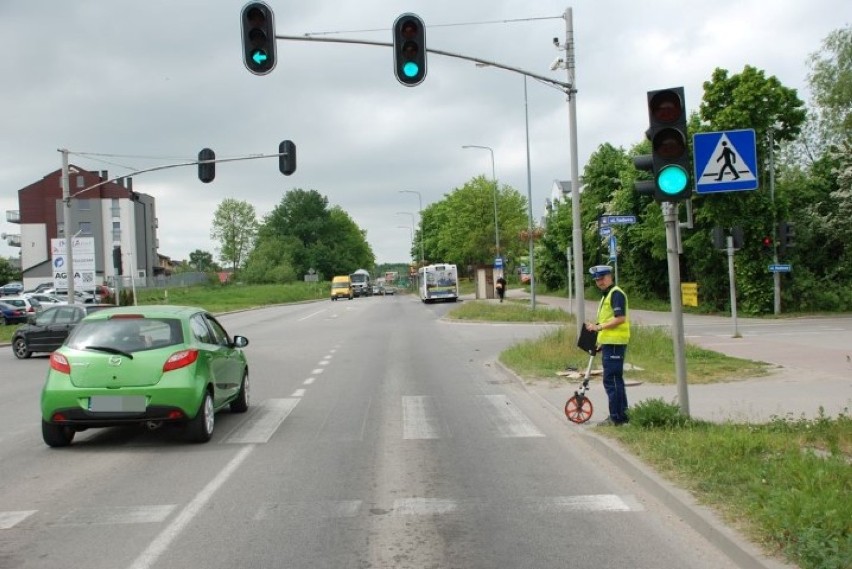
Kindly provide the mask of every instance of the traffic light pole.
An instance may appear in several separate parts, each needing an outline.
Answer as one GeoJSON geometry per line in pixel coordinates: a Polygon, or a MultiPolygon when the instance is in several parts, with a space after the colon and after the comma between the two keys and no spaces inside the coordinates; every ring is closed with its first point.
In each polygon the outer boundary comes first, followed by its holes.
{"type": "Polygon", "coordinates": [[[672,202],[663,202],[661,206],[666,232],[667,253],[672,321],[672,331],[678,398],[681,412],[685,415],[689,416],[689,406],[686,376],[685,343],[685,338],[683,321],[680,267],[677,238],[677,204],[672,202]]]}
{"type": "MultiPolygon", "coordinates": [[[[71,195],[70,190],[70,178],[68,157],[71,151],[65,149],[58,149],[62,156],[61,180],[63,208],[63,223],[66,242],[66,264],[68,277],[67,286],[68,303],[72,305],[75,301],[73,255],[73,238],[71,232],[71,198],[113,182],[128,177],[128,175],[118,176],[87,187],[71,195]]],[[[163,170],[212,162],[217,163],[287,156],[286,152],[266,155],[262,154],[244,157],[230,158],[186,162],[174,164],[158,166],[141,170],[132,171],[133,175],[163,170]]],[[[130,279],[135,282],[132,274],[130,279]]]]}

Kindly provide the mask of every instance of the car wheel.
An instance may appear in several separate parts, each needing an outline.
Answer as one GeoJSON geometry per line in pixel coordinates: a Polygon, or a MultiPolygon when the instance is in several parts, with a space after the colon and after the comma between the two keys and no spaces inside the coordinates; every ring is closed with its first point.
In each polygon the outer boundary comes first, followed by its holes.
{"type": "Polygon", "coordinates": [[[68,426],[64,426],[42,421],[42,433],[44,442],[49,446],[56,448],[69,446],[74,438],[75,430],[68,426]]]}
{"type": "Polygon", "coordinates": [[[199,443],[203,443],[207,442],[211,439],[215,424],[213,402],[212,397],[209,391],[205,391],[204,397],[195,418],[191,419],[187,425],[187,435],[190,441],[199,443]]]}
{"type": "Polygon", "coordinates": [[[13,340],[13,351],[15,356],[19,359],[26,359],[31,357],[32,352],[28,350],[28,347],[25,339],[21,337],[18,337],[13,340]]]}
{"type": "Polygon", "coordinates": [[[230,411],[236,413],[243,413],[248,410],[250,399],[250,386],[248,369],[246,369],[238,395],[230,404],[230,411]]]}

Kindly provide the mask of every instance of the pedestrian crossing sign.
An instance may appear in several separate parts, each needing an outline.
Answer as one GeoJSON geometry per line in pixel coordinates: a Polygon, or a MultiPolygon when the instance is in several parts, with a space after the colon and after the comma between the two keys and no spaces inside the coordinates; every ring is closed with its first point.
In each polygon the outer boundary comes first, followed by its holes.
{"type": "Polygon", "coordinates": [[[696,193],[700,194],[758,189],[758,174],[755,130],[751,129],[695,134],[693,138],[695,178],[696,193]]]}

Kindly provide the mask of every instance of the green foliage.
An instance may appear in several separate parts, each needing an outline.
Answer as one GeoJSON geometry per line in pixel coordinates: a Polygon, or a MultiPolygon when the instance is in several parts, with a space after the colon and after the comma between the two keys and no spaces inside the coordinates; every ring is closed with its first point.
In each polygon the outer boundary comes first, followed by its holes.
{"type": "Polygon", "coordinates": [[[230,264],[235,274],[243,265],[247,256],[254,246],[258,228],[258,224],[254,207],[247,202],[228,198],[220,203],[215,212],[210,236],[220,243],[220,260],[230,264]]]}
{"type": "MultiPolygon", "coordinates": [[[[467,182],[460,188],[456,188],[440,201],[434,202],[424,209],[422,219],[425,257],[434,262],[445,262],[457,264],[461,268],[492,263],[496,253],[495,214],[495,189],[493,181],[480,176],[467,182]]],[[[527,242],[520,239],[520,232],[528,227],[526,198],[514,189],[504,185],[496,193],[498,226],[500,239],[501,254],[510,260],[510,268],[517,259],[526,253],[527,242]]]]}
{"type": "Polygon", "coordinates": [[[8,259],[0,257],[0,286],[11,281],[21,281],[21,271],[16,268],[8,259]]]}
{"type": "Polygon", "coordinates": [[[666,403],[662,398],[655,398],[641,401],[629,409],[630,425],[637,428],[678,428],[683,427],[688,424],[691,420],[688,416],[683,414],[677,404],[673,403],[666,403]]]}
{"type": "MultiPolygon", "coordinates": [[[[629,427],[602,431],[618,439],[637,455],[696,494],[703,502],[717,505],[728,519],[734,521],[771,552],[779,551],[802,569],[839,569],[852,566],[852,533],[848,522],[852,517],[852,479],[848,464],[852,442],[852,421],[846,414],[832,420],[822,417],[812,420],[777,419],[765,425],[735,424],[713,424],[689,420],[678,426],[664,424],[657,428],[636,428],[639,404],[631,409],[631,421],[629,427]]],[[[677,418],[674,407],[657,400],[648,403],[640,412],[648,416],[677,418]]]]}

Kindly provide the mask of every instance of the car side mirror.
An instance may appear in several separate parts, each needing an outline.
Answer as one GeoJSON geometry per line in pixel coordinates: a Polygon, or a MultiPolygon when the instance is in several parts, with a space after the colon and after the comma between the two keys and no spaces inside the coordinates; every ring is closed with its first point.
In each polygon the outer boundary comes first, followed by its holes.
{"type": "Polygon", "coordinates": [[[232,346],[239,348],[243,348],[249,344],[249,340],[244,336],[236,335],[233,339],[232,346]]]}

